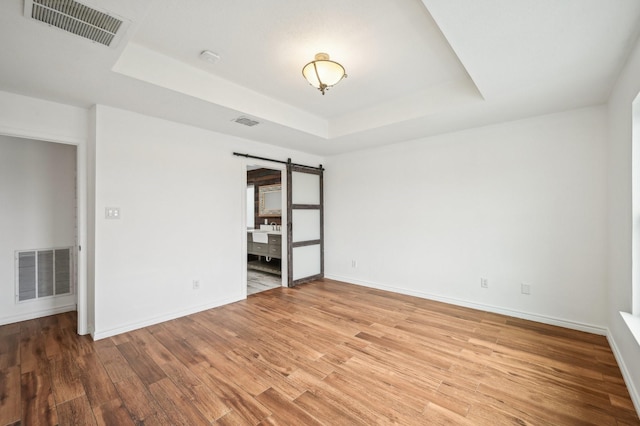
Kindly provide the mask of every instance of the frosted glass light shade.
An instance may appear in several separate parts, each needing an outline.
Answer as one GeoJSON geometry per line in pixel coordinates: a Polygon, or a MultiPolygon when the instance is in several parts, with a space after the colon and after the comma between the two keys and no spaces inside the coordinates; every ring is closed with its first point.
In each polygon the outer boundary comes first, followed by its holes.
{"type": "Polygon", "coordinates": [[[315,60],[305,65],[302,70],[302,74],[308,82],[322,92],[323,96],[328,88],[333,86],[346,77],[345,70],[343,66],[336,62],[329,60],[329,55],[325,53],[319,53],[315,55],[315,60]]]}

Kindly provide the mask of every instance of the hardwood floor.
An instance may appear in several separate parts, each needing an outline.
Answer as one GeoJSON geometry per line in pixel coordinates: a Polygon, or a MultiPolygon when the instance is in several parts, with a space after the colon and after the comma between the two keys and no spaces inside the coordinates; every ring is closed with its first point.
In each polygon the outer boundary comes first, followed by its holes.
{"type": "Polygon", "coordinates": [[[616,362],[604,337],[381,291],[326,280],[307,284],[295,289],[280,288],[253,295],[244,301],[95,342],[75,334],[75,314],[69,313],[0,327],[0,425],[81,424],[246,425],[256,424],[315,425],[427,424],[484,425],[640,425],[616,362]]]}

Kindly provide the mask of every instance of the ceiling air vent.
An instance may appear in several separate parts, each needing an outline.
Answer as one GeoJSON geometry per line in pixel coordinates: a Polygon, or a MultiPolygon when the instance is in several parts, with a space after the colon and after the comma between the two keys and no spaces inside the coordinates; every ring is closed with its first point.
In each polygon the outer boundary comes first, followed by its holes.
{"type": "Polygon", "coordinates": [[[100,44],[110,47],[115,47],[119,39],[124,32],[128,22],[116,17],[112,14],[97,10],[73,0],[25,0],[25,17],[36,20],[100,44]]]}
{"type": "Polygon", "coordinates": [[[256,125],[260,123],[247,117],[239,117],[233,120],[231,120],[237,123],[245,125],[251,127],[256,125]]]}

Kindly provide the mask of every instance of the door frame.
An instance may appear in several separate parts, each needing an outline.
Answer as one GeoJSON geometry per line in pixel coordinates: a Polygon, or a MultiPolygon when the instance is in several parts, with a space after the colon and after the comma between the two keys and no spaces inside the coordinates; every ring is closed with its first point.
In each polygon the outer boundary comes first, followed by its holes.
{"type": "Polygon", "coordinates": [[[77,334],[84,335],[89,334],[88,324],[87,281],[87,199],[87,141],[85,140],[20,129],[20,130],[0,126],[0,135],[11,137],[76,146],[76,226],[77,230],[75,252],[75,262],[76,286],[75,290],[77,317],[77,334]],[[84,246],[84,250],[79,249],[84,246]]]}
{"type": "MultiPolygon", "coordinates": [[[[280,171],[281,179],[281,189],[282,207],[281,224],[287,224],[287,190],[288,186],[287,177],[287,165],[263,160],[255,159],[243,158],[241,162],[242,169],[241,188],[241,207],[242,211],[241,230],[241,242],[241,281],[242,287],[241,292],[243,300],[247,298],[247,226],[246,204],[247,172],[247,166],[254,165],[273,170],[280,171]]],[[[283,229],[281,234],[285,237],[282,238],[281,279],[281,287],[287,287],[288,279],[288,246],[285,229],[283,229]]]]}

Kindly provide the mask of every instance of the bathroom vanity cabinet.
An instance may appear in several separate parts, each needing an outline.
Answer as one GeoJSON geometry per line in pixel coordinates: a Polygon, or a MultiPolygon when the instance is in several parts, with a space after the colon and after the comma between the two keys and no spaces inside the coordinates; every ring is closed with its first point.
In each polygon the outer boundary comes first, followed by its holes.
{"type": "MultiPolygon", "coordinates": [[[[258,260],[250,260],[247,265],[248,268],[278,275],[281,275],[281,268],[282,248],[281,250],[282,236],[280,233],[276,233],[268,232],[266,236],[266,242],[259,242],[255,241],[253,232],[247,232],[247,254],[259,256],[258,260]]],[[[260,239],[264,240],[264,236],[260,239]]]]}
{"type": "Polygon", "coordinates": [[[268,239],[268,243],[254,242],[253,233],[249,232],[247,235],[247,252],[250,254],[280,259],[282,254],[281,247],[282,238],[281,234],[267,233],[268,239]]]}

